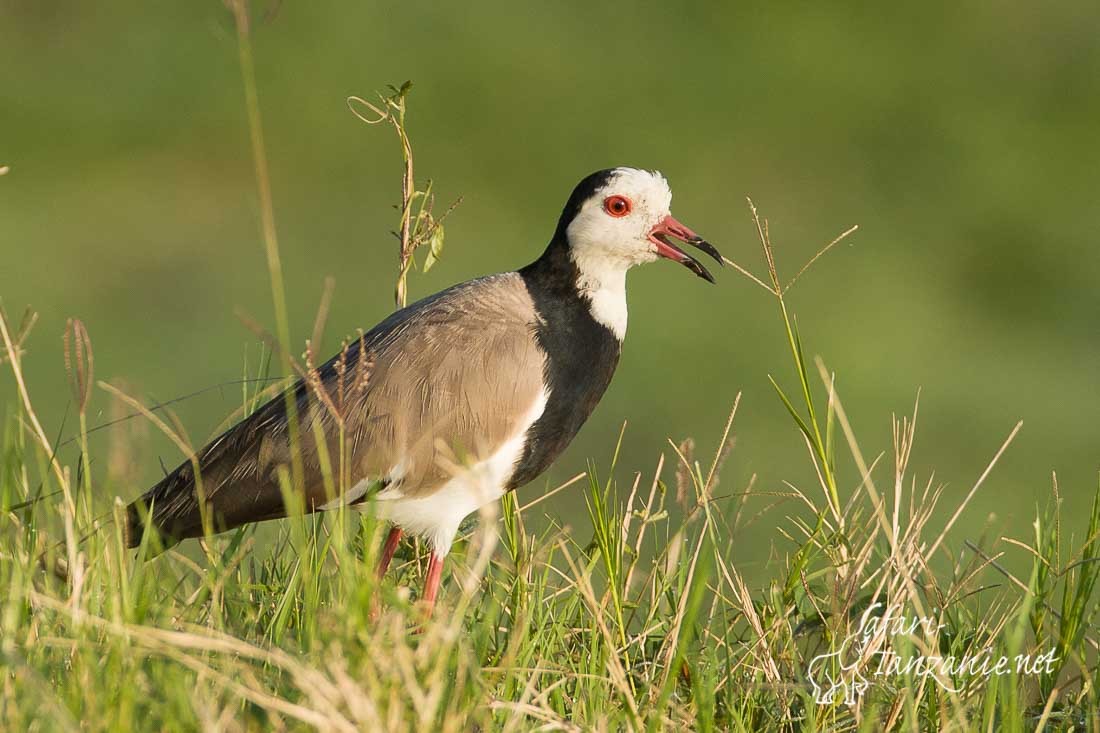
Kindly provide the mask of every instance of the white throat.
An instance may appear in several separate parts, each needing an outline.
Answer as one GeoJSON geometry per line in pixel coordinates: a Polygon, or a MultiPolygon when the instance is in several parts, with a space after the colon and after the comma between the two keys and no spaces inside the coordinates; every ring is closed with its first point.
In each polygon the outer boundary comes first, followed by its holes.
{"type": "Polygon", "coordinates": [[[579,272],[577,283],[578,291],[589,300],[590,312],[595,320],[610,329],[618,341],[622,342],[625,336],[628,318],[626,296],[626,272],[633,263],[610,258],[603,254],[591,255],[582,250],[578,251],[574,250],[571,254],[579,272]]]}
{"type": "MultiPolygon", "coordinates": [[[[574,198],[584,192],[585,198],[572,214],[565,231],[570,255],[579,272],[576,285],[582,296],[588,298],[591,313],[595,320],[607,327],[621,343],[625,335],[627,323],[626,273],[631,267],[656,260],[658,256],[652,233],[658,224],[670,215],[671,192],[665,179],[658,173],[629,168],[617,168],[593,174],[597,181],[593,190],[587,191],[580,186],[574,191],[574,198]]],[[[590,176],[581,185],[592,183],[590,176]]]]}

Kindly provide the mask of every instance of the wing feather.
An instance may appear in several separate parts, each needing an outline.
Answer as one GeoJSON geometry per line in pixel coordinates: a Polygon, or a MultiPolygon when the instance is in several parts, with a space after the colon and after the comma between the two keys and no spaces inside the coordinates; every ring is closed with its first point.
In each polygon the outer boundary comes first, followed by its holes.
{"type": "MultiPolygon", "coordinates": [[[[323,453],[336,463],[342,422],[353,486],[373,480],[413,498],[436,492],[453,474],[454,466],[487,457],[519,429],[518,421],[543,388],[544,357],[535,339],[536,311],[522,279],[515,272],[463,283],[395,313],[320,368],[315,378],[292,386],[297,411],[304,482],[300,489],[305,511],[314,511],[336,499],[325,492],[323,453]]],[[[287,515],[278,478],[281,467],[288,466],[291,458],[285,395],[279,395],[197,453],[201,489],[214,530],[222,531],[254,521],[287,515]]],[[[193,461],[186,461],[129,507],[128,545],[137,546],[148,518],[167,542],[203,534],[193,461]]]]}

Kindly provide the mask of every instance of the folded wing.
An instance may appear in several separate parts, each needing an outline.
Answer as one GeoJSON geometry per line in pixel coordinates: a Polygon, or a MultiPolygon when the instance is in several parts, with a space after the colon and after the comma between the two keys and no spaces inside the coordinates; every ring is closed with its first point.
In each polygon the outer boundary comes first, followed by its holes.
{"type": "MultiPolygon", "coordinates": [[[[395,313],[291,389],[297,414],[297,444],[304,479],[293,494],[304,512],[367,499],[372,488],[386,488],[410,498],[431,495],[463,466],[491,455],[518,430],[521,421],[543,390],[544,356],[535,339],[536,314],[522,278],[512,273],[469,281],[395,313]],[[338,480],[342,438],[346,480],[338,480]]],[[[288,513],[279,474],[288,475],[292,455],[286,395],[280,394],[176,468],[128,508],[127,544],[139,545],[146,526],[155,526],[165,546],[185,538],[203,535],[204,516],[212,531],[223,531],[251,522],[282,517],[288,513]]]]}

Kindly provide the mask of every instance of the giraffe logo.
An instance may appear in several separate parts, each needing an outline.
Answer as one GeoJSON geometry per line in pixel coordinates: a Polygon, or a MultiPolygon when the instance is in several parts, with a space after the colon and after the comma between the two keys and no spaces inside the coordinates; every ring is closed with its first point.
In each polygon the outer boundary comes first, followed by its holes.
{"type": "Polygon", "coordinates": [[[866,692],[871,684],[859,669],[865,641],[854,634],[845,639],[839,649],[815,656],[810,662],[807,673],[813,689],[815,703],[822,705],[830,705],[840,700],[849,705],[854,705],[860,696],[866,692]]]}

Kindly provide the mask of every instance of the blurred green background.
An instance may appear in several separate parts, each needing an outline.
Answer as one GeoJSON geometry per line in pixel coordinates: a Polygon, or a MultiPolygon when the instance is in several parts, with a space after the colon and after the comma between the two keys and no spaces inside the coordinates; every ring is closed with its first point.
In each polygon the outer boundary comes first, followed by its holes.
{"type": "MultiPolygon", "coordinates": [[[[445,257],[433,271],[410,281],[414,299],[471,276],[521,266],[541,252],[572,185],[593,169],[622,164],[661,169],[674,185],[674,212],[735,260],[764,273],[744,197],[750,194],[770,222],[780,266],[790,275],[823,244],[854,223],[860,231],[811,270],[791,295],[807,350],[836,370],[841,396],[869,458],[891,447],[890,415],[910,412],[919,387],[921,407],[913,467],[920,479],[948,483],[944,507],[953,510],[1018,419],[1024,430],[962,518],[952,546],[992,528],[1024,536],[1055,470],[1071,508],[1083,506],[1095,487],[1100,460],[1100,32],[1097,2],[882,4],[767,3],[766,8],[660,3],[309,3],[287,0],[256,21],[254,50],[295,344],[307,338],[326,274],[338,284],[325,350],[359,326],[370,327],[391,309],[400,154],[391,130],[367,127],[348,112],[344,99],[412,78],[409,121],[420,176],[432,176],[442,201],[465,197],[448,223],[445,257]]],[[[51,433],[58,432],[68,399],[59,338],[67,316],[84,318],[94,342],[97,379],[122,380],[147,400],[164,400],[240,376],[245,353],[257,341],[233,314],[236,306],[273,325],[233,25],[219,2],[92,4],[0,1],[0,162],[12,168],[0,181],[0,296],[13,316],[28,302],[42,314],[26,356],[31,390],[51,433]]],[[[795,384],[774,304],[765,293],[727,268],[714,288],[669,263],[657,263],[630,276],[631,323],[620,370],[606,398],[568,453],[525,496],[583,469],[588,457],[607,467],[622,420],[629,421],[618,477],[621,486],[644,470],[646,485],[667,438],[696,437],[701,456],[712,452],[734,396],[743,390],[734,450],[719,493],[742,491],[752,473],[759,491],[781,491],[787,479],[815,494],[803,443],[766,379],[795,384]]],[[[233,387],[181,403],[177,412],[193,439],[203,439],[240,399],[233,387]]],[[[751,575],[784,543],[776,531],[784,510],[769,512],[745,532],[740,566],[751,575]]],[[[180,458],[165,440],[153,440],[137,485],[180,458]]],[[[570,522],[584,514],[579,494],[566,492],[545,507],[570,522]]],[[[110,397],[98,392],[91,423],[107,419],[110,397]]],[[[3,403],[14,408],[10,374],[4,373],[3,403]]]]}

